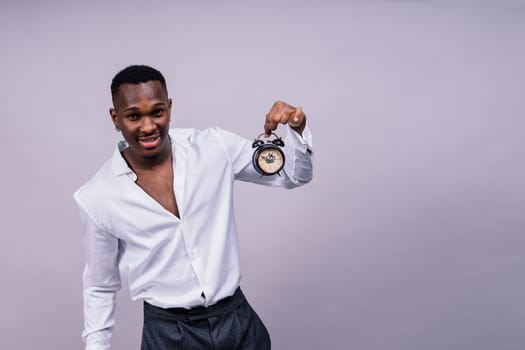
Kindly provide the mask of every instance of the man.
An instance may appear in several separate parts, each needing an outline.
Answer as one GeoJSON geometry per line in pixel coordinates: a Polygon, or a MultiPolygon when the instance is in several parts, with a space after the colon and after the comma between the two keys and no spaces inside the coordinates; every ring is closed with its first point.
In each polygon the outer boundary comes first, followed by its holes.
{"type": "Polygon", "coordinates": [[[270,339],[266,328],[246,300],[240,288],[239,250],[232,203],[234,179],[267,185],[291,188],[310,182],[312,176],[311,137],[303,110],[277,101],[266,116],[264,131],[267,136],[280,124],[288,124],[288,136],[285,141],[286,163],[281,175],[263,176],[256,172],[251,162],[253,151],[251,141],[217,128],[200,131],[192,129],[169,129],[172,101],[168,96],[165,79],[159,71],[147,66],[130,66],[117,73],[111,84],[113,107],[110,111],[112,121],[125,140],[119,143],[113,155],[91,179],[74,194],[80,209],[86,264],[83,275],[84,291],[84,325],[83,338],[89,350],[109,349],[112,330],[114,326],[115,293],[120,289],[120,273],[127,274],[131,298],[144,300],[144,324],[141,350],[188,349],[270,349],[270,339]]]}

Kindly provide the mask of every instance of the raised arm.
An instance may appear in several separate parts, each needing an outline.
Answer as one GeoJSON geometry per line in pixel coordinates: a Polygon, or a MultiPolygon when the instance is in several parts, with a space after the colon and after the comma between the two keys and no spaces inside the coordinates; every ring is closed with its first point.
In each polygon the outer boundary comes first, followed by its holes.
{"type": "Polygon", "coordinates": [[[271,186],[279,186],[287,188],[293,188],[307,183],[313,178],[313,155],[312,136],[304,113],[300,107],[294,107],[278,100],[272,107],[266,118],[264,129],[266,136],[274,131],[279,124],[285,124],[288,129],[284,149],[286,161],[283,171],[279,174],[268,176],[261,176],[254,168],[252,164],[252,156],[255,150],[252,146],[253,140],[248,140],[223,130],[218,130],[219,137],[223,144],[232,165],[234,179],[271,186]]]}

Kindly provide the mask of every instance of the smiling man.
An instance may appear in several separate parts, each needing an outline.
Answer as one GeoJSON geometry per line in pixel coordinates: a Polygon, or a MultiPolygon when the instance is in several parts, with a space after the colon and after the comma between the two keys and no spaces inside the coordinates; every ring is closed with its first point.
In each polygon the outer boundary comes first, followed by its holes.
{"type": "Polygon", "coordinates": [[[144,301],[144,322],[141,350],[204,349],[270,349],[270,337],[264,325],[247,301],[241,290],[240,256],[233,210],[233,186],[235,179],[264,185],[291,188],[310,182],[312,175],[311,135],[302,109],[282,102],[275,102],[266,116],[264,131],[268,136],[281,123],[289,128],[284,149],[287,161],[281,175],[261,176],[252,166],[253,142],[219,128],[202,130],[170,128],[172,100],[168,96],[165,79],[159,71],[147,66],[129,66],[114,76],[111,86],[113,105],[109,112],[115,128],[122,133],[124,140],[119,143],[113,155],[92,178],[74,194],[79,207],[86,262],[83,275],[84,317],[83,339],[88,350],[110,349],[110,340],[114,324],[115,296],[120,287],[121,272],[128,277],[131,299],[144,301]]]}

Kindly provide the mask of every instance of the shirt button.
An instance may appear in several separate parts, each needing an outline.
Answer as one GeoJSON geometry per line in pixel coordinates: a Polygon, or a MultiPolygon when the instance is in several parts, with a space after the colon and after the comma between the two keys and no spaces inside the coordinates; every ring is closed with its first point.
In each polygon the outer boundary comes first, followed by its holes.
{"type": "Polygon", "coordinates": [[[198,249],[195,248],[191,249],[190,254],[192,257],[196,257],[197,255],[197,250],[198,249]]]}

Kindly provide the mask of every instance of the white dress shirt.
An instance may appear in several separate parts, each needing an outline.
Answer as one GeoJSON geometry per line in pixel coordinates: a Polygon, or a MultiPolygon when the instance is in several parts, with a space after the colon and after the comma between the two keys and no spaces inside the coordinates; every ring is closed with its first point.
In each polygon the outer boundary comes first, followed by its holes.
{"type": "Polygon", "coordinates": [[[265,185],[292,188],[309,182],[312,177],[311,134],[307,125],[302,137],[289,127],[285,145],[286,164],[280,175],[262,176],[252,166],[253,142],[221,129],[213,128],[201,131],[193,129],[170,129],[173,156],[174,190],[180,218],[170,213],[136,184],[137,176],[128,166],[121,153],[127,146],[124,140],[120,142],[113,155],[92,178],[75,193],[74,197],[80,209],[81,224],[86,260],[83,276],[84,322],[83,338],[89,350],[109,350],[114,320],[115,296],[121,286],[120,277],[121,273],[128,277],[131,299],[142,299],[153,305],[164,308],[179,307],[209,306],[224,298],[232,295],[240,283],[240,258],[233,206],[233,180],[248,181],[265,185]]]}

